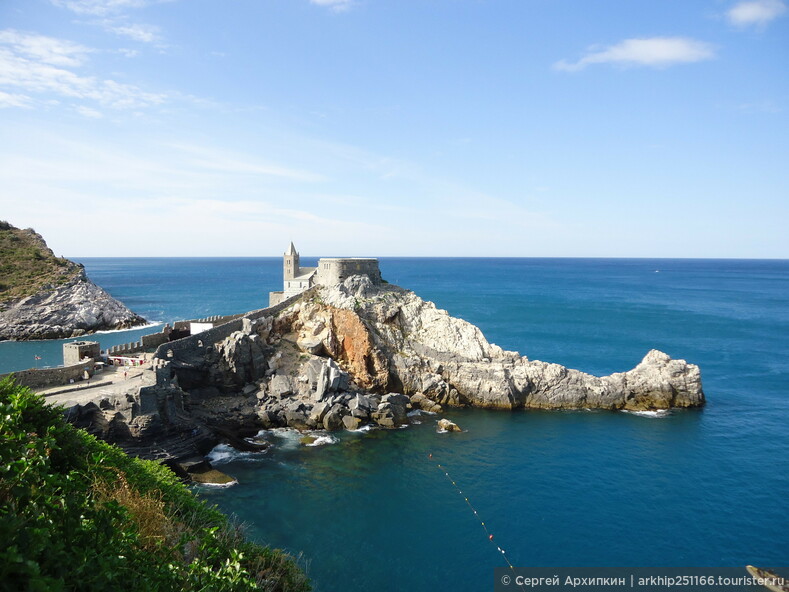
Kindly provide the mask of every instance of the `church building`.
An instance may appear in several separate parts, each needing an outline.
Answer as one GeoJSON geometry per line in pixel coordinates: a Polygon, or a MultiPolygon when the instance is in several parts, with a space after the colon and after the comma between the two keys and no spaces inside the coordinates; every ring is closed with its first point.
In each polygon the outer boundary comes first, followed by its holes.
{"type": "Polygon", "coordinates": [[[352,275],[366,275],[376,284],[381,283],[381,277],[378,260],[374,258],[319,258],[317,267],[301,267],[299,254],[292,242],[283,257],[283,291],[270,292],[268,305],[273,306],[306,290],[315,285],[332,285],[340,283],[352,275]]]}

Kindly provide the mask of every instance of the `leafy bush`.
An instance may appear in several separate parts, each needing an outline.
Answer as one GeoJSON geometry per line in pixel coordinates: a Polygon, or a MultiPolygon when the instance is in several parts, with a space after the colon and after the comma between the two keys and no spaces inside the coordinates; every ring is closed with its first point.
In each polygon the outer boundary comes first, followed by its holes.
{"type": "Polygon", "coordinates": [[[194,497],[172,472],[158,463],[131,458],[118,449],[64,422],[61,410],[46,405],[43,398],[7,379],[0,381],[0,588],[20,591],[99,590],[274,591],[310,591],[309,581],[292,558],[279,551],[248,542],[223,514],[194,497]]]}

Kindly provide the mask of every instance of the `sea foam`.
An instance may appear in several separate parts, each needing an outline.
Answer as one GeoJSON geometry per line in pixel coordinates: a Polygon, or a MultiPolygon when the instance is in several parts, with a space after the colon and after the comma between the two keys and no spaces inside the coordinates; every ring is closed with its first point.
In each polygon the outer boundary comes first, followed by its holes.
{"type": "Polygon", "coordinates": [[[659,410],[645,410],[641,411],[621,410],[626,413],[642,417],[657,418],[663,418],[671,415],[671,410],[665,409],[659,410]]]}

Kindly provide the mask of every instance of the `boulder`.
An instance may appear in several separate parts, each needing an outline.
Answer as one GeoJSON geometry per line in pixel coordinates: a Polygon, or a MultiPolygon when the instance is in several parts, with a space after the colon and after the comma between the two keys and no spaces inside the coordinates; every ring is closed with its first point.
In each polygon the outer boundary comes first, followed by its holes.
{"type": "Polygon", "coordinates": [[[282,419],[274,412],[270,410],[260,410],[258,413],[260,424],[263,429],[270,429],[276,427],[280,427],[282,424],[282,419]]]}
{"type": "Polygon", "coordinates": [[[318,423],[322,424],[324,419],[330,408],[330,405],[326,402],[319,402],[314,405],[310,414],[310,419],[312,419],[318,423]]]}
{"type": "Polygon", "coordinates": [[[410,400],[412,407],[424,411],[435,413],[439,413],[443,410],[441,406],[428,398],[423,393],[417,393],[411,396],[410,400]]]}
{"type": "Polygon", "coordinates": [[[366,396],[358,394],[350,400],[348,404],[349,409],[352,411],[356,409],[361,409],[365,410],[369,413],[374,407],[372,401],[366,396]]]}
{"type": "Polygon", "coordinates": [[[349,415],[342,418],[343,424],[347,430],[354,430],[358,429],[358,428],[361,423],[361,419],[350,415],[349,415]]]}
{"type": "Polygon", "coordinates": [[[323,342],[321,338],[317,336],[309,335],[301,337],[297,340],[297,344],[300,349],[306,353],[314,355],[321,355],[324,351],[323,342]]]}
{"type": "Polygon", "coordinates": [[[268,390],[270,394],[274,396],[281,397],[287,396],[293,394],[293,385],[291,377],[285,375],[277,374],[272,377],[268,390]]]}
{"type": "Polygon", "coordinates": [[[256,334],[250,335],[241,331],[236,331],[217,344],[214,354],[215,361],[212,368],[213,382],[226,390],[238,390],[264,376],[267,365],[263,343],[256,334]]]}
{"type": "Polygon", "coordinates": [[[346,390],[349,385],[349,375],[345,372],[330,358],[328,358],[317,374],[314,398],[317,400],[325,400],[327,394],[346,390]]]}
{"type": "Polygon", "coordinates": [[[402,425],[408,423],[407,414],[410,402],[407,396],[397,393],[391,393],[382,397],[381,402],[378,407],[378,411],[390,411],[393,419],[396,425],[402,425]]]}
{"type": "Polygon", "coordinates": [[[205,470],[190,472],[189,476],[194,483],[228,486],[238,483],[236,479],[213,468],[210,468],[205,470]]]}
{"type": "Polygon", "coordinates": [[[323,424],[324,428],[328,431],[334,431],[342,429],[344,427],[343,416],[340,412],[333,407],[325,416],[323,420],[323,424]]]}
{"type": "Polygon", "coordinates": [[[447,419],[441,418],[437,424],[437,428],[439,432],[462,432],[461,428],[453,422],[447,419]]]}
{"type": "Polygon", "coordinates": [[[284,415],[285,421],[288,426],[300,430],[305,430],[310,428],[306,414],[302,411],[287,410],[284,415]]]}
{"type": "Polygon", "coordinates": [[[372,413],[371,418],[375,423],[382,427],[391,428],[397,427],[394,418],[390,408],[382,409],[379,406],[379,410],[372,413]]]}
{"type": "Polygon", "coordinates": [[[285,408],[289,411],[301,412],[305,412],[306,408],[305,404],[299,401],[293,401],[285,408]]]}

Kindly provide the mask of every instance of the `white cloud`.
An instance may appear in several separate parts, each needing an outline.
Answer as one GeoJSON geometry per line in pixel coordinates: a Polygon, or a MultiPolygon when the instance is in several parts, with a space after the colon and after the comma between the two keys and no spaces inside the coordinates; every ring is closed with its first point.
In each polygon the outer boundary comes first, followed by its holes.
{"type": "Polygon", "coordinates": [[[56,66],[73,67],[81,65],[85,61],[87,54],[93,51],[92,49],[67,41],[30,33],[25,33],[12,29],[0,30],[0,44],[8,46],[18,55],[26,57],[41,63],[50,64],[56,66]]]}
{"type": "Polygon", "coordinates": [[[307,171],[282,166],[268,162],[262,162],[243,154],[229,153],[226,149],[216,150],[184,144],[172,144],[171,147],[186,156],[184,163],[197,170],[220,173],[271,176],[306,182],[317,182],[326,180],[325,176],[307,171]]]}
{"type": "Polygon", "coordinates": [[[698,62],[715,58],[715,52],[713,46],[707,43],[691,39],[678,37],[655,37],[639,39],[627,39],[615,45],[604,47],[595,46],[588,49],[586,55],[574,62],[562,60],[554,64],[555,69],[567,71],[577,71],[593,64],[609,63],[627,66],[644,66],[662,68],[677,64],[698,62]]]}
{"type": "Polygon", "coordinates": [[[353,2],[352,0],[310,0],[311,3],[320,6],[328,7],[329,8],[336,12],[340,12],[348,10],[352,6],[353,2]]]}
{"type": "Polygon", "coordinates": [[[29,96],[18,94],[13,94],[0,91],[0,108],[8,108],[12,107],[23,108],[28,108],[32,107],[32,100],[29,96]]]}
{"type": "Polygon", "coordinates": [[[109,14],[117,13],[129,8],[141,8],[151,3],[147,0],[51,0],[54,5],[65,8],[79,14],[88,15],[103,16],[109,14]]]}
{"type": "Polygon", "coordinates": [[[318,173],[282,167],[257,155],[216,146],[184,141],[176,145],[147,139],[143,149],[113,138],[92,139],[82,131],[65,135],[62,130],[24,133],[25,125],[13,125],[0,130],[0,195],[5,217],[44,232],[58,253],[119,255],[132,252],[139,254],[208,255],[277,254],[293,236],[308,236],[317,244],[331,244],[334,252],[355,253],[352,249],[372,242],[388,232],[382,217],[373,212],[369,203],[363,208],[339,209],[308,193],[316,185],[302,182],[326,178],[318,173]],[[84,215],[68,205],[78,202],[89,203],[99,201],[109,216],[109,224],[98,225],[88,242],[76,244],[68,237],[83,222],[84,215]],[[209,170],[200,159],[223,154],[227,160],[209,170]],[[230,160],[238,161],[247,174],[230,165],[230,160]],[[23,137],[19,143],[7,142],[8,137],[23,137]]]}
{"type": "Polygon", "coordinates": [[[160,41],[161,37],[159,28],[153,25],[138,23],[130,23],[127,14],[128,10],[142,8],[151,4],[171,1],[173,0],[50,0],[54,5],[64,8],[81,15],[102,17],[87,23],[102,27],[105,31],[143,43],[155,43],[160,41]]]}
{"type": "Polygon", "coordinates": [[[749,0],[740,2],[731,8],[727,13],[727,17],[731,23],[737,26],[751,26],[749,25],[763,26],[787,12],[787,5],[781,0],[749,0]]]}
{"type": "Polygon", "coordinates": [[[93,119],[99,119],[103,118],[103,114],[99,111],[95,109],[85,106],[78,106],[76,109],[78,113],[79,113],[85,117],[93,119]]]}
{"type": "Polygon", "coordinates": [[[127,24],[108,19],[99,23],[106,31],[143,43],[153,43],[160,40],[160,30],[158,27],[151,25],[136,23],[127,24]]]}
{"type": "Polygon", "coordinates": [[[767,99],[767,100],[745,103],[738,105],[737,109],[745,113],[763,113],[774,114],[783,112],[783,108],[773,100],[767,99]]]}
{"type": "Polygon", "coordinates": [[[92,50],[68,41],[10,30],[0,31],[0,90],[4,87],[33,94],[54,95],[58,98],[94,101],[103,106],[116,109],[139,108],[161,104],[167,99],[166,95],[146,92],[136,86],[79,74],[73,70],[83,64],[86,55],[92,50]]]}

